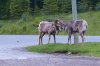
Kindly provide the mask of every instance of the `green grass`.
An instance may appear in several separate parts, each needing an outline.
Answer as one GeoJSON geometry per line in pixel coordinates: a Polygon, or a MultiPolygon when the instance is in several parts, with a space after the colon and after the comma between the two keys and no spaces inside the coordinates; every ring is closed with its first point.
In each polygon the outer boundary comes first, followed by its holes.
{"type": "Polygon", "coordinates": [[[12,34],[10,35],[15,34],[19,34],[17,35],[22,34],[26,34],[24,35],[29,34],[38,34],[38,30],[36,26],[35,27],[33,22],[25,22],[17,20],[15,21],[10,20],[12,21],[5,20],[1,20],[0,23],[0,34],[12,34]]]}
{"type": "MultiPolygon", "coordinates": [[[[30,16],[30,15],[25,18],[27,19],[23,18],[22,18],[18,20],[0,20],[0,34],[33,34],[31,35],[35,34],[38,34],[38,29],[37,28],[40,21],[45,20],[53,20],[58,19],[58,18],[63,20],[67,22],[70,22],[68,21],[72,20],[72,14],[59,13],[59,14],[50,15],[46,15],[42,14],[34,16],[30,16]]],[[[88,22],[89,26],[87,32],[86,30],[86,35],[92,35],[96,36],[100,35],[100,25],[99,27],[100,21],[100,11],[89,11],[91,12],[79,13],[78,14],[78,19],[84,19],[88,22]]],[[[60,35],[66,35],[68,34],[64,32],[60,32],[60,35]]]]}
{"type": "Polygon", "coordinates": [[[62,44],[49,44],[37,46],[32,46],[26,47],[27,50],[31,52],[45,53],[65,53],[70,52],[74,54],[79,54],[81,56],[95,56],[100,57],[100,43],[84,43],[84,44],[83,48],[81,44],[74,45],[62,44]]]}

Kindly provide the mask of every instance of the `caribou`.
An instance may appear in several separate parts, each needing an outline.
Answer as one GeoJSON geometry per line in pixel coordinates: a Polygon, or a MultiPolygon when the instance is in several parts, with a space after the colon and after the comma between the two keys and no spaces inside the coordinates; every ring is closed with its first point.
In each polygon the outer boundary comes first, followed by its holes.
{"type": "Polygon", "coordinates": [[[45,21],[41,21],[39,24],[38,28],[39,32],[39,45],[43,44],[42,39],[45,34],[48,34],[49,36],[48,45],[50,41],[50,37],[52,34],[54,38],[54,42],[56,45],[56,40],[55,35],[58,34],[59,30],[60,32],[60,29],[57,25],[57,21],[53,22],[45,21]]]}
{"type": "Polygon", "coordinates": [[[84,43],[84,38],[85,40],[84,35],[87,29],[88,25],[88,24],[85,20],[81,19],[82,20],[78,20],[67,22],[62,21],[64,20],[56,20],[57,23],[58,21],[57,26],[58,24],[60,28],[61,28],[68,33],[68,44],[71,44],[71,35],[77,33],[79,33],[82,39],[82,43],[84,43]]]}

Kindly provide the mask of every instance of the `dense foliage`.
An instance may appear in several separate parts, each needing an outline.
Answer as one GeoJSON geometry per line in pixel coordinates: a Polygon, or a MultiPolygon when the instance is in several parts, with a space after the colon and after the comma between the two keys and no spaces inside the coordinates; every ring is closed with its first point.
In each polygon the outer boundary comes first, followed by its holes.
{"type": "Polygon", "coordinates": [[[20,17],[23,13],[28,12],[29,6],[28,8],[29,4],[28,6],[29,2],[28,0],[11,0],[10,7],[10,15],[11,17],[16,18],[20,17]]]}
{"type": "MultiPolygon", "coordinates": [[[[38,13],[42,12],[42,14],[48,14],[63,13],[70,13],[71,11],[71,0],[0,0],[0,19],[8,18],[11,17],[16,18],[20,18],[23,14],[27,12],[33,15],[36,13],[38,13]]],[[[77,0],[78,10],[80,12],[84,12],[92,10],[100,10],[100,0],[77,0]]]]}
{"type": "MultiPolygon", "coordinates": [[[[0,34],[38,34],[38,28],[37,30],[38,25],[41,20],[54,20],[59,18],[66,21],[66,22],[72,19],[72,15],[71,13],[72,9],[71,0],[0,0],[0,34]]],[[[89,27],[86,35],[100,35],[100,29],[99,25],[100,21],[99,16],[100,18],[100,0],[77,0],[78,14],[78,19],[84,19],[89,23],[89,27]]],[[[59,33],[61,34],[61,35],[66,33],[63,32],[59,33]]]]}
{"type": "Polygon", "coordinates": [[[8,18],[9,16],[9,10],[10,6],[9,8],[10,2],[10,0],[0,0],[0,19],[8,18]]]}

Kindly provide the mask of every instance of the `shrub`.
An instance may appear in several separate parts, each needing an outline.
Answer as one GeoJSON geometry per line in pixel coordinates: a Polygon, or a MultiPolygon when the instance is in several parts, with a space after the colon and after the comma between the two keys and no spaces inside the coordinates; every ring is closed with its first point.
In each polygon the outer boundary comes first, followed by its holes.
{"type": "Polygon", "coordinates": [[[79,12],[83,12],[88,11],[88,5],[84,3],[79,3],[78,10],[79,12]]]}
{"type": "Polygon", "coordinates": [[[100,2],[97,4],[96,5],[95,9],[98,10],[100,10],[100,2]]]}

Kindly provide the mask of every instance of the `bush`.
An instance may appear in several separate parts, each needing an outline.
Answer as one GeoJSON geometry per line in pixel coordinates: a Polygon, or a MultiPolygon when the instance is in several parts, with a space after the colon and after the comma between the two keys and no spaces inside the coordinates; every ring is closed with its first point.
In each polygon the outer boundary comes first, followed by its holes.
{"type": "Polygon", "coordinates": [[[79,3],[78,10],[80,12],[84,12],[88,11],[88,6],[85,2],[85,4],[83,3],[79,3]]]}
{"type": "Polygon", "coordinates": [[[28,10],[29,6],[28,8],[29,1],[27,0],[11,0],[10,9],[10,13],[12,18],[17,18],[21,17],[21,16],[24,12],[28,12],[28,10]]]}
{"type": "Polygon", "coordinates": [[[45,13],[49,14],[53,14],[57,12],[58,11],[57,2],[56,0],[44,0],[44,8],[43,6],[45,13]]]}
{"type": "Polygon", "coordinates": [[[95,9],[98,10],[100,10],[100,2],[97,4],[96,5],[95,9]]]}

